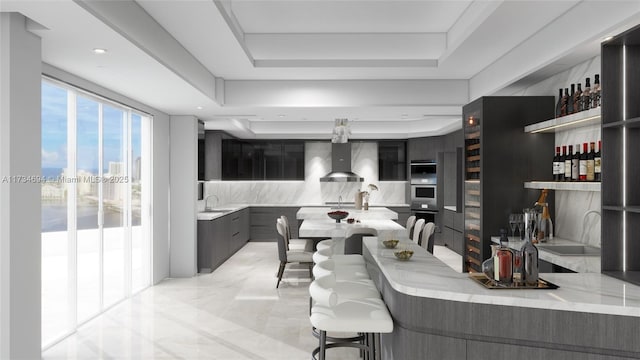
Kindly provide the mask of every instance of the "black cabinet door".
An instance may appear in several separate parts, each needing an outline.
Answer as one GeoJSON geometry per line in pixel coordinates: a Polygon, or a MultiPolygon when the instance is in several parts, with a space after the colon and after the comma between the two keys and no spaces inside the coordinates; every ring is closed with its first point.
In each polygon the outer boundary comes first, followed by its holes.
{"type": "Polygon", "coordinates": [[[226,260],[230,251],[229,244],[229,224],[229,216],[223,216],[223,217],[213,220],[213,229],[214,237],[213,235],[212,258],[213,268],[216,268],[226,260]]]}
{"type": "Polygon", "coordinates": [[[304,180],[304,175],[305,165],[304,160],[305,156],[304,152],[305,150],[304,143],[300,142],[295,142],[293,143],[283,143],[282,160],[283,171],[282,174],[282,179],[290,180],[299,179],[304,180]]]}
{"type": "Polygon", "coordinates": [[[406,145],[406,141],[378,141],[379,180],[384,181],[402,181],[406,180],[407,176],[406,145]]]}

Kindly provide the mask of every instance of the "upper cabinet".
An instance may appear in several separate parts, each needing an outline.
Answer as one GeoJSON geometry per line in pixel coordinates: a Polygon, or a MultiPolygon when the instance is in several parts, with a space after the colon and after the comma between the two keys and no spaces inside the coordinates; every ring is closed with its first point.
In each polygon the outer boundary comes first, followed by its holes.
{"type": "Polygon", "coordinates": [[[378,143],[379,181],[403,181],[407,180],[407,158],[406,141],[402,140],[391,140],[387,141],[381,140],[378,143]]]}
{"type": "Polygon", "coordinates": [[[251,141],[232,139],[222,139],[222,180],[304,180],[304,142],[293,140],[257,141],[251,141]]]}
{"type": "Polygon", "coordinates": [[[602,223],[602,272],[615,277],[640,285],[640,242],[638,238],[640,231],[640,188],[637,183],[640,175],[640,92],[640,25],[602,44],[602,70],[603,74],[602,91],[602,223]]]}

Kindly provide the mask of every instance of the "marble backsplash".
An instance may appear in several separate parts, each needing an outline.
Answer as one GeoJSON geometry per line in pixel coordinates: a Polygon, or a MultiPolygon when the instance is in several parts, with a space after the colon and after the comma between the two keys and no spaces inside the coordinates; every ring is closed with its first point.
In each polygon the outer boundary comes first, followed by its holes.
{"type": "MultiPolygon", "coordinates": [[[[219,205],[232,204],[321,204],[328,202],[337,202],[341,195],[344,202],[354,202],[356,191],[366,189],[367,185],[371,183],[376,184],[380,190],[372,193],[370,200],[371,205],[402,204],[407,204],[405,197],[407,181],[378,181],[378,161],[377,142],[352,142],[352,170],[365,179],[363,183],[330,183],[320,182],[319,179],[331,170],[331,144],[327,142],[307,141],[305,145],[305,181],[206,181],[204,188],[204,196],[215,195],[219,198],[219,205]]],[[[198,209],[203,210],[205,205],[203,201],[198,201],[198,209]]],[[[209,205],[216,201],[211,199],[209,205]]]]}
{"type": "MultiPolygon", "coordinates": [[[[601,192],[579,191],[555,191],[555,208],[552,214],[555,236],[584,243],[590,245],[600,247],[601,241],[600,223],[601,199],[601,192]],[[597,214],[591,213],[584,219],[585,213],[596,210],[597,214]]],[[[573,67],[568,70],[559,73],[512,95],[554,95],[557,102],[558,88],[570,88],[571,83],[580,83],[584,86],[585,78],[589,77],[593,85],[594,74],[601,74],[601,57],[597,56],[573,67]]],[[[585,142],[596,142],[601,139],[601,129],[599,124],[585,127],[555,132],[555,146],[583,144],[585,142]]],[[[545,149],[544,151],[552,152],[556,149],[545,149]]],[[[551,171],[551,163],[548,170],[551,171]]]]}

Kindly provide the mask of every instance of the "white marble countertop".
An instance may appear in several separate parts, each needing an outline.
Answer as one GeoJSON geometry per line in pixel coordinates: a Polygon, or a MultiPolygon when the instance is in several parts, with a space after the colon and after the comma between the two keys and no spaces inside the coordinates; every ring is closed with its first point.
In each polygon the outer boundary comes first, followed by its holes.
{"type": "Polygon", "coordinates": [[[384,207],[371,207],[367,210],[362,209],[358,210],[354,208],[346,208],[318,207],[301,207],[296,214],[296,219],[301,220],[322,220],[329,219],[327,213],[333,211],[341,210],[349,213],[348,218],[353,218],[357,220],[397,220],[399,215],[395,212],[384,207]]]}
{"type": "Polygon", "coordinates": [[[457,207],[455,206],[444,206],[444,209],[447,210],[455,212],[457,212],[457,207]]]}
{"type": "Polygon", "coordinates": [[[489,290],[469,278],[467,273],[457,273],[418,245],[403,239],[398,247],[405,247],[414,251],[413,257],[408,261],[399,261],[395,257],[392,250],[384,248],[380,241],[374,237],[366,237],[362,244],[369,252],[392,287],[397,291],[408,295],[454,301],[568,311],[620,315],[640,318],[640,287],[599,273],[544,273],[542,278],[558,285],[560,289],[550,290],[489,290]]]}
{"type": "Polygon", "coordinates": [[[345,236],[346,230],[350,227],[370,227],[376,229],[381,238],[406,238],[406,230],[404,227],[392,220],[370,220],[365,219],[358,223],[349,224],[343,219],[341,223],[337,223],[333,220],[325,216],[327,219],[312,219],[304,220],[298,230],[299,238],[340,238],[345,236]]]}
{"type": "MultiPolygon", "coordinates": [[[[539,258],[546,261],[580,273],[601,273],[601,256],[564,256],[555,254],[545,250],[544,247],[538,247],[539,258]]],[[[554,239],[537,245],[549,246],[558,245],[585,245],[575,241],[555,237],[554,239]]],[[[508,237],[509,239],[507,246],[512,249],[520,250],[524,242],[518,237],[508,237]]],[[[493,243],[499,243],[499,236],[490,237],[493,243]]]]}

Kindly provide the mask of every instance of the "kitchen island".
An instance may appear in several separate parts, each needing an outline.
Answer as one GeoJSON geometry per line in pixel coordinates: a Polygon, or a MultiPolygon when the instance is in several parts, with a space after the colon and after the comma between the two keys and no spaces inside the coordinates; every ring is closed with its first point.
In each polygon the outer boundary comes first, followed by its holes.
{"type": "Polygon", "coordinates": [[[328,219],[327,213],[333,211],[339,210],[348,212],[349,214],[348,218],[352,218],[358,220],[397,220],[399,215],[395,212],[385,207],[371,207],[367,210],[344,207],[337,208],[325,207],[301,207],[296,214],[296,219],[301,220],[307,220],[311,219],[316,220],[323,220],[328,219]]]}
{"type": "Polygon", "coordinates": [[[348,228],[367,227],[376,229],[379,237],[386,239],[391,238],[399,239],[406,238],[406,230],[404,227],[392,220],[362,220],[358,223],[348,224],[344,219],[339,223],[329,218],[325,215],[325,219],[311,219],[302,221],[298,231],[301,238],[344,238],[348,228]]]}
{"type": "Polygon", "coordinates": [[[548,359],[611,359],[640,358],[640,287],[597,273],[554,274],[544,273],[541,277],[561,287],[555,290],[489,290],[470,279],[468,274],[458,273],[418,246],[407,241],[399,245],[414,249],[414,256],[407,262],[396,261],[392,250],[385,249],[377,238],[364,238],[363,251],[370,276],[380,291],[394,320],[394,333],[382,336],[383,358],[388,359],[548,359]]]}

